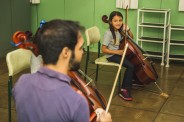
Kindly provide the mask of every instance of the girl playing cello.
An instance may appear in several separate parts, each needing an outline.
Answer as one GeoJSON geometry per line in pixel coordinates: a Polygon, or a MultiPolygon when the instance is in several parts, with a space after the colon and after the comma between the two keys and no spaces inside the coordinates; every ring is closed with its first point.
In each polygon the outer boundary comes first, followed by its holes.
{"type": "MultiPolygon", "coordinates": [[[[107,60],[111,62],[120,63],[123,52],[123,49],[119,49],[119,46],[121,41],[124,37],[121,32],[127,30],[128,35],[133,38],[133,35],[128,26],[123,24],[123,16],[120,12],[116,11],[113,11],[109,16],[109,22],[108,20],[109,25],[109,29],[105,31],[104,38],[102,46],[102,51],[106,56],[107,60]]],[[[128,101],[132,101],[133,99],[130,91],[132,86],[132,82],[134,74],[134,65],[125,57],[123,64],[124,67],[126,67],[126,70],[124,76],[123,82],[121,88],[121,89],[119,92],[119,96],[123,99],[128,101]]]]}

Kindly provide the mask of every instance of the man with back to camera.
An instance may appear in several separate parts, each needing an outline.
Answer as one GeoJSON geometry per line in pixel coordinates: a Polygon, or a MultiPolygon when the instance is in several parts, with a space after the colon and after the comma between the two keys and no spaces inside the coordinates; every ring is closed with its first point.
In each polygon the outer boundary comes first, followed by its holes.
{"type": "MultiPolygon", "coordinates": [[[[19,122],[89,122],[89,109],[88,104],[85,98],[81,95],[74,91],[70,85],[71,78],[67,75],[69,71],[77,71],[80,67],[80,63],[82,58],[83,50],[83,45],[84,41],[81,32],[83,27],[82,27],[77,23],[72,21],[62,20],[52,20],[45,23],[36,35],[36,39],[38,48],[43,59],[43,66],[39,68],[38,72],[31,74],[26,74],[21,76],[16,84],[13,89],[13,96],[15,100],[17,116],[19,122]]],[[[105,110],[101,115],[97,121],[112,121],[109,113],[105,114],[105,110]]]]}

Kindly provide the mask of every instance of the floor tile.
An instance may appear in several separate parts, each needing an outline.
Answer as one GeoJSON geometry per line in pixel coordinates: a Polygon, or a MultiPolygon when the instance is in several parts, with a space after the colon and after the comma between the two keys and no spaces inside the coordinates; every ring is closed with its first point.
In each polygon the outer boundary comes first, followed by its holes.
{"type": "Polygon", "coordinates": [[[129,107],[125,107],[114,105],[112,105],[110,109],[110,113],[112,113],[112,118],[114,122],[125,122],[123,121],[128,122],[153,122],[154,118],[155,118],[157,113],[155,112],[148,111],[144,110],[131,108],[129,107]]]}
{"type": "Polygon", "coordinates": [[[164,114],[160,113],[157,117],[154,122],[183,122],[184,121],[184,117],[180,116],[173,115],[169,114],[164,114]]]}
{"type": "Polygon", "coordinates": [[[167,100],[165,104],[161,110],[162,113],[176,115],[180,116],[184,116],[184,108],[183,110],[184,106],[184,97],[182,96],[171,95],[168,100],[167,100]]]}
{"type": "Polygon", "coordinates": [[[184,81],[183,83],[184,80],[183,80],[179,82],[174,89],[172,93],[172,95],[174,95],[183,96],[184,98],[184,93],[183,95],[184,91],[184,81]]]}
{"type": "Polygon", "coordinates": [[[141,109],[154,112],[159,112],[160,109],[163,105],[166,100],[166,99],[161,97],[157,94],[150,92],[144,91],[132,90],[132,93],[133,101],[125,101],[121,99],[118,95],[112,100],[112,103],[115,105],[130,107],[132,108],[141,109]]]}
{"type": "MultiPolygon", "coordinates": [[[[8,122],[8,109],[0,108],[0,122],[8,122]]],[[[17,122],[17,119],[15,110],[12,110],[12,122],[17,122]]]]}

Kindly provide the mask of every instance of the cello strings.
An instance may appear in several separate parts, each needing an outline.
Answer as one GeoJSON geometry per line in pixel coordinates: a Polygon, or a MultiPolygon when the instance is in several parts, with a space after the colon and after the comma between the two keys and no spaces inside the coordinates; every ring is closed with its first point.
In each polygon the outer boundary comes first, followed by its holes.
{"type": "Polygon", "coordinates": [[[89,84],[93,82],[93,79],[91,78],[83,72],[83,71],[79,69],[78,72],[82,74],[80,75],[82,75],[86,78],[87,78],[89,82],[85,85],[85,87],[89,85],[89,84]]]}

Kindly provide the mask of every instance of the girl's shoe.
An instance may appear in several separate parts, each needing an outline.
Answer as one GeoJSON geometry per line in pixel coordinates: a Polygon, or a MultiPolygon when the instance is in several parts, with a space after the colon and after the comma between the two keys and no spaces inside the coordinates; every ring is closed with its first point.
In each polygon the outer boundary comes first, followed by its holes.
{"type": "Polygon", "coordinates": [[[119,92],[119,96],[123,99],[127,101],[132,101],[133,99],[129,92],[125,89],[124,89],[119,92]]]}

